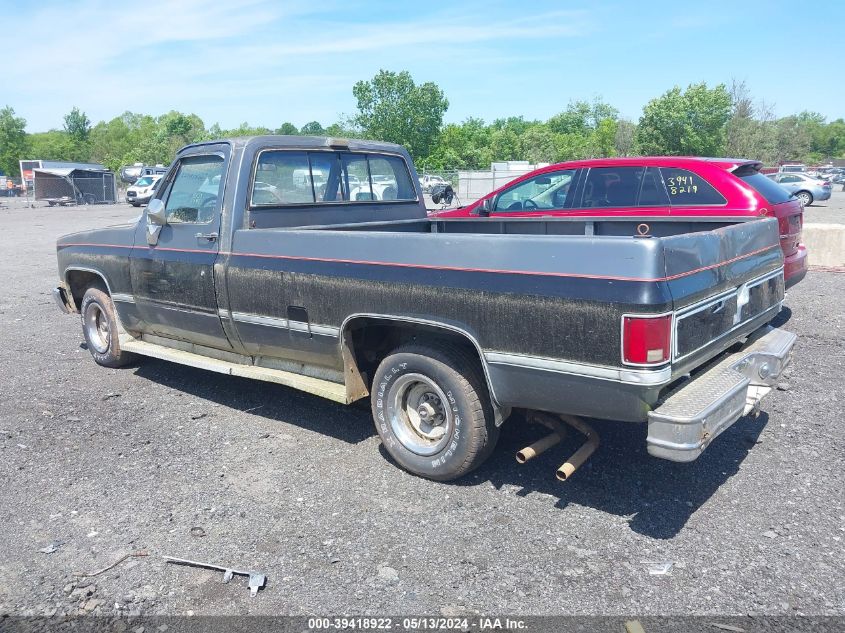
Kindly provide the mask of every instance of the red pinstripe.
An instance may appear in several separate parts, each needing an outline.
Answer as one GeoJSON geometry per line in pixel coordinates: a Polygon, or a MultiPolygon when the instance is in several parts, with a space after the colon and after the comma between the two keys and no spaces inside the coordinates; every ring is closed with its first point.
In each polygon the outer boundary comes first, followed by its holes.
{"type": "MultiPolygon", "coordinates": [[[[668,276],[652,278],[598,275],[575,273],[540,271],[529,271],[485,268],[476,268],[390,262],[284,255],[221,251],[217,254],[272,259],[370,265],[437,270],[542,276],[569,278],[600,279],[614,281],[655,282],[669,281],[693,275],[697,273],[727,265],[779,247],[778,245],[771,245],[724,261],[668,276]]],[[[133,246],[90,243],[66,243],[59,245],[59,248],[72,247],[95,247],[132,249],[133,246]]],[[[215,252],[203,249],[189,249],[162,247],[155,247],[156,251],[164,251],[198,253],[210,253],[215,252]]]]}

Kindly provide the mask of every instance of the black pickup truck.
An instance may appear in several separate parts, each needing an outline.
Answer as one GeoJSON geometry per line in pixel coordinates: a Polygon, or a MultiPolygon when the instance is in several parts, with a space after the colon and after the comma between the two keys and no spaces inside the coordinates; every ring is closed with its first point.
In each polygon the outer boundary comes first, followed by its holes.
{"type": "Polygon", "coordinates": [[[631,218],[428,219],[416,173],[405,149],[387,143],[308,137],[262,136],[193,144],[180,151],[152,201],[136,223],[63,236],[57,243],[60,284],[53,293],[62,310],[81,313],[84,337],[96,362],[109,367],[123,366],[139,354],[233,375],[275,382],[347,404],[369,396],[377,430],[389,454],[407,471],[438,480],[456,479],[481,463],[491,453],[501,425],[513,408],[647,424],[649,453],[675,461],[693,461],[718,434],[752,409],[772,387],[789,359],[795,336],[767,325],[780,311],[785,293],[777,220],[631,218]]]}

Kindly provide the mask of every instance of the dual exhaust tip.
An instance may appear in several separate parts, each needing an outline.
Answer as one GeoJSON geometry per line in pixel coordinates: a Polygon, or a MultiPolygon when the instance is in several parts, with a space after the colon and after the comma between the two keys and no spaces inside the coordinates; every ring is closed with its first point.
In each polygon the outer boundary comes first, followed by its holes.
{"type": "Polygon", "coordinates": [[[557,480],[566,481],[595,451],[599,445],[599,437],[595,430],[578,417],[567,415],[554,416],[543,412],[531,412],[529,420],[540,424],[550,429],[551,433],[547,435],[530,445],[517,451],[516,458],[518,463],[523,464],[538,456],[559,443],[564,439],[567,433],[567,425],[585,436],[586,440],[582,446],[565,461],[556,471],[557,480]]]}

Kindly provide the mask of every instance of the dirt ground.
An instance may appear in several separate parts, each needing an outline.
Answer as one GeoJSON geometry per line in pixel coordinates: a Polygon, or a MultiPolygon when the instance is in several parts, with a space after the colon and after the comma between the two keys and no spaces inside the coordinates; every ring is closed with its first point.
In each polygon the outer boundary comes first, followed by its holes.
{"type": "MultiPolygon", "coordinates": [[[[444,484],[419,479],[397,469],[385,456],[366,408],[341,406],[276,385],[228,377],[150,359],[120,371],[98,367],[83,348],[79,317],[60,314],[49,294],[57,279],[54,242],[61,233],[128,220],[139,212],[126,206],[30,209],[15,201],[1,209],[0,382],[0,613],[13,614],[455,614],[459,613],[580,614],[845,614],[845,488],[843,411],[845,376],[845,274],[812,273],[790,292],[779,323],[800,335],[788,381],[764,401],[762,416],[741,419],[692,464],[673,464],[646,455],[644,427],[596,421],[603,445],[590,462],[567,483],[557,482],[553,471],[577,445],[575,438],[522,467],[514,461],[514,452],[540,435],[537,429],[509,422],[494,454],[482,468],[458,483],[444,484]],[[223,585],[218,573],[164,564],[163,554],[261,571],[269,577],[267,587],[252,599],[242,578],[223,585]],[[95,571],[138,549],[148,551],[88,580],[72,574],[95,571]]],[[[832,204],[819,204],[818,213],[843,213],[832,204]]]]}

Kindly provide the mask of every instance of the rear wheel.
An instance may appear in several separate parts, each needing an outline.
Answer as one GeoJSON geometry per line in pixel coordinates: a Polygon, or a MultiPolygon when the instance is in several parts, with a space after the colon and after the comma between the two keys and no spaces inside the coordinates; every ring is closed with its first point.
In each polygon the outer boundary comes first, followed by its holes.
{"type": "Polygon", "coordinates": [[[810,206],[813,202],[813,197],[811,193],[807,191],[800,191],[795,194],[797,199],[800,201],[803,206],[810,206]]]}
{"type": "Polygon", "coordinates": [[[476,360],[462,350],[444,345],[425,345],[411,344],[397,349],[383,360],[376,373],[371,396],[374,421],[385,448],[401,467],[419,476],[441,481],[456,479],[476,468],[489,456],[499,437],[488,392],[476,360]]]}
{"type": "Polygon", "coordinates": [[[135,360],[135,355],[121,350],[118,336],[119,328],[113,304],[108,294],[99,288],[93,287],[86,290],[81,303],[80,310],[82,321],[83,334],[88,348],[94,359],[100,365],[113,368],[122,367],[135,360]]]}

